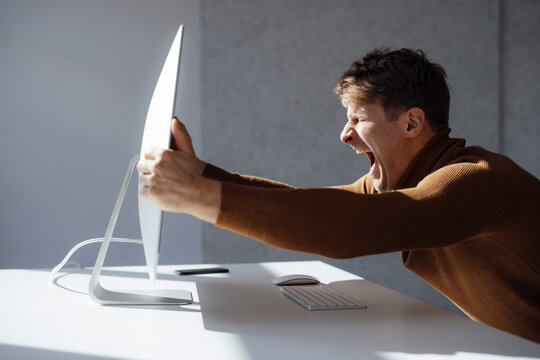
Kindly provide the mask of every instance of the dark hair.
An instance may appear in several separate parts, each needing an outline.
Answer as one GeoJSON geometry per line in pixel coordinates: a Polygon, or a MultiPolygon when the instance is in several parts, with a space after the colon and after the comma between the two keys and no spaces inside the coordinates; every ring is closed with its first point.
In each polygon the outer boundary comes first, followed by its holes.
{"type": "Polygon", "coordinates": [[[416,50],[404,49],[392,51],[387,48],[377,48],[368,53],[361,59],[355,61],[334,86],[334,90],[340,97],[344,105],[357,101],[371,103],[380,100],[389,120],[395,120],[402,112],[414,107],[419,107],[425,112],[428,123],[435,132],[448,127],[448,119],[450,98],[449,91],[446,81],[446,72],[442,66],[429,61],[422,50],[416,50]]]}

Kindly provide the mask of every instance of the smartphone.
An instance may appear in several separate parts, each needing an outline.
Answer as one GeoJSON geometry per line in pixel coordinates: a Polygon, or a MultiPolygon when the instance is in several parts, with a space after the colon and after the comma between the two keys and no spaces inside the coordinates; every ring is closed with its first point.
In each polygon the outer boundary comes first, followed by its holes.
{"type": "Polygon", "coordinates": [[[226,273],[230,271],[226,268],[218,267],[213,267],[211,268],[187,269],[183,269],[175,270],[175,272],[179,275],[192,275],[203,274],[222,273],[226,273]]]}

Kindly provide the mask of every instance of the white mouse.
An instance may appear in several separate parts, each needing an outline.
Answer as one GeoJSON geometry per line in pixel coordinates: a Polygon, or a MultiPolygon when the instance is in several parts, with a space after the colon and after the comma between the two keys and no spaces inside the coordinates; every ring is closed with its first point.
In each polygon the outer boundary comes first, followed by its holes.
{"type": "Polygon", "coordinates": [[[279,277],[273,280],[273,284],[278,286],[295,285],[305,285],[318,284],[320,281],[316,278],[312,276],[308,275],[298,274],[293,274],[291,275],[287,275],[279,277]]]}

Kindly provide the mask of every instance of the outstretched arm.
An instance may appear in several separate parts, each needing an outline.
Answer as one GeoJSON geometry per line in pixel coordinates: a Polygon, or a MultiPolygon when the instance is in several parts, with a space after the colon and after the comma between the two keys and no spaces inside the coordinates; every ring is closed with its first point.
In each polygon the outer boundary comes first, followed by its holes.
{"type": "Polygon", "coordinates": [[[221,208],[216,225],[280,248],[317,254],[335,258],[346,258],[397,251],[437,247],[453,244],[490,230],[504,223],[506,215],[502,205],[512,203],[513,190],[506,187],[504,179],[500,179],[482,164],[463,163],[447,166],[429,175],[415,187],[401,190],[377,194],[366,194],[364,178],[351,185],[327,188],[303,189],[265,189],[222,182],[221,208]]]}

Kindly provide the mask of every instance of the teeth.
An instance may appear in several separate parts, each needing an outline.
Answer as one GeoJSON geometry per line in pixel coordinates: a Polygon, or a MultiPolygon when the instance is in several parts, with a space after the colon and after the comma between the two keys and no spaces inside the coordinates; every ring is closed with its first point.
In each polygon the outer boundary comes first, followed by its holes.
{"type": "Polygon", "coordinates": [[[365,152],[370,152],[370,151],[369,149],[363,150],[356,150],[355,148],[356,153],[358,154],[367,153],[365,152]]]}

